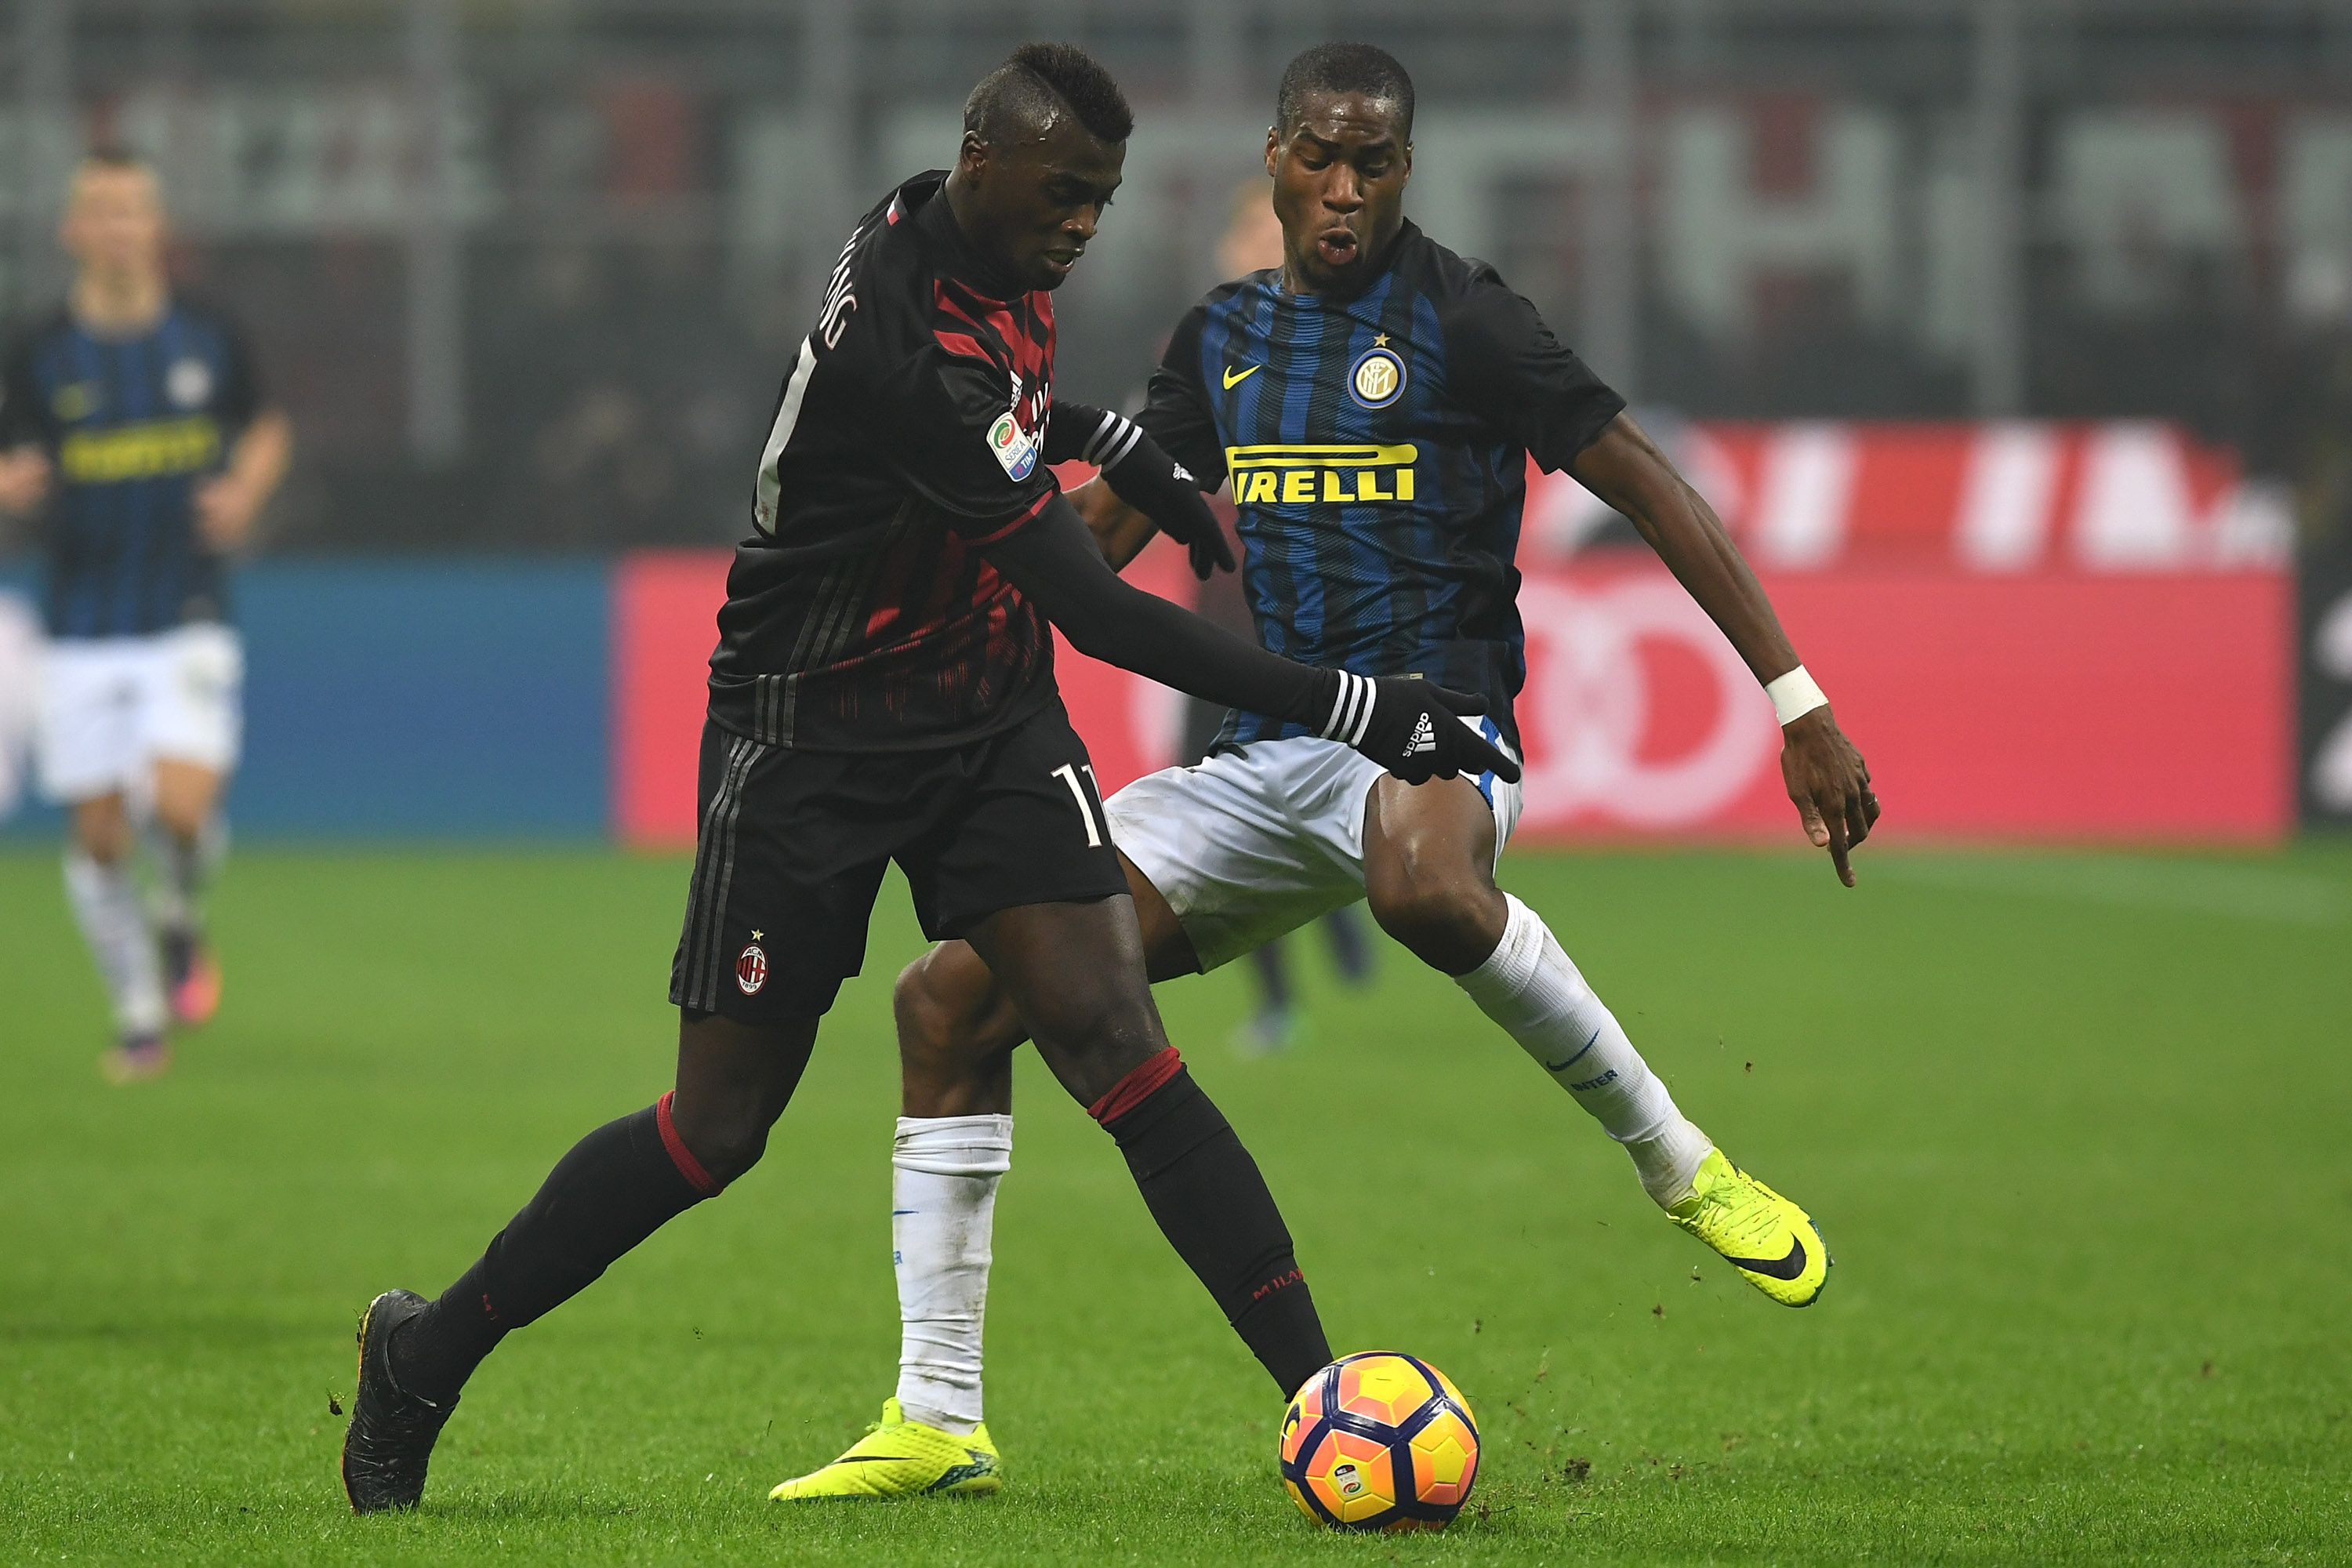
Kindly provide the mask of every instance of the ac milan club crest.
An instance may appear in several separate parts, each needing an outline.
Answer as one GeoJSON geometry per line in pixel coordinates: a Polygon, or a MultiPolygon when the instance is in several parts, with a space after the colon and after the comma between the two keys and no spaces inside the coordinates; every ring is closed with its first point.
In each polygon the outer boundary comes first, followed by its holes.
{"type": "Polygon", "coordinates": [[[735,974],[739,987],[745,995],[756,994],[764,984],[769,973],[768,958],[760,943],[754,942],[746,946],[739,955],[735,968],[735,974]]]}

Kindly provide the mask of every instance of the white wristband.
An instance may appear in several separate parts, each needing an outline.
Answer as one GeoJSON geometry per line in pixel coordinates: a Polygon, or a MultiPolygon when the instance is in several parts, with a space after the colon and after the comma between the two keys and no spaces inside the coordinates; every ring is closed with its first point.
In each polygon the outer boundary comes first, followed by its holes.
{"type": "Polygon", "coordinates": [[[1773,703],[1777,723],[1785,726],[1815,709],[1828,705],[1828,699],[1803,666],[1800,666],[1767,683],[1764,689],[1773,703]]]}
{"type": "Polygon", "coordinates": [[[1106,411],[1097,427],[1083,445],[1080,459],[1104,472],[1115,468],[1131,453],[1141,438],[1140,428],[1114,411],[1106,411]]]}
{"type": "Polygon", "coordinates": [[[1335,672],[1339,675],[1339,689],[1331,713],[1320,732],[1322,738],[1339,740],[1350,746],[1360,745],[1367,732],[1376,700],[1377,688],[1371,679],[1342,670],[1335,672]]]}

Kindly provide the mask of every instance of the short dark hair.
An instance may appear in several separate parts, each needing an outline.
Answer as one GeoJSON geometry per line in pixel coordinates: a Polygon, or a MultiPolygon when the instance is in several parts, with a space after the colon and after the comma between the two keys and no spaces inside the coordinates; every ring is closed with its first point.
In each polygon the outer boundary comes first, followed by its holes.
{"type": "Polygon", "coordinates": [[[963,128],[992,145],[1006,136],[1047,125],[1062,112],[1073,113],[1088,132],[1106,143],[1124,142],[1133,131],[1134,114],[1118,83],[1100,64],[1075,45],[1031,42],[1021,47],[972,90],[965,104],[963,128]]]}
{"type": "Polygon", "coordinates": [[[1358,43],[1327,43],[1307,47],[1289,61],[1279,82],[1276,109],[1276,129],[1286,132],[1302,115],[1307,96],[1317,91],[1356,92],[1374,100],[1397,104],[1401,112],[1402,135],[1410,142],[1415,108],[1414,89],[1409,73],[1391,55],[1374,46],[1358,43]]]}

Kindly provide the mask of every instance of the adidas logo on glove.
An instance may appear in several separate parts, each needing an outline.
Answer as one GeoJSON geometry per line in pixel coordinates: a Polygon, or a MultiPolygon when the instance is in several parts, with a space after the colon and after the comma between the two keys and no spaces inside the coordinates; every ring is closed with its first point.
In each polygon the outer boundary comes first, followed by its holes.
{"type": "Polygon", "coordinates": [[[1515,762],[1484,734],[1466,726],[1449,731],[1440,727],[1455,722],[1454,716],[1481,713],[1486,704],[1477,696],[1427,683],[1417,675],[1375,679],[1337,669],[1321,675],[1333,700],[1319,735],[1352,747],[1408,784],[1419,784],[1432,777],[1480,776],[1490,770],[1507,783],[1517,783],[1519,771],[1515,762]]]}

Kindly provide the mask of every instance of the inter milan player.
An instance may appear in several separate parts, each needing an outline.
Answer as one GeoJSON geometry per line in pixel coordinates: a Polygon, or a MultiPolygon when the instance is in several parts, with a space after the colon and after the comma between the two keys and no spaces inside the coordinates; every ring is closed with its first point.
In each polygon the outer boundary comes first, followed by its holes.
{"type": "MultiPolygon", "coordinates": [[[[1150,996],[1137,921],[1087,762],[1053,684],[1048,620],[1086,650],[1170,684],[1341,738],[1409,778],[1517,768],[1456,716],[1485,705],[1430,680],[1366,678],[1289,662],[1120,582],[1046,465],[1081,456],[1102,468],[1110,488],[1209,563],[1229,553],[1192,476],[1124,419],[1052,400],[1053,290],[1080,258],[1118,184],[1132,116],[1111,78],[1076,48],[1028,45],[973,91],[956,169],[908,180],[866,215],[844,251],[782,391],[757,474],[752,535],[740,547],[721,614],[701,756],[699,841],[670,992],[682,1015],[674,1090],[578,1142],[474,1265],[435,1301],[392,1290],[373,1301],[360,1328],[360,1384],[343,1454],[343,1480],[357,1511],[415,1505],[434,1442],[470,1373],[502,1338],[573,1295],[656,1228],[750,1169],[793,1092],[842,979],[859,971],[870,908],[887,861],[902,866],[927,931],[973,942],[1024,1012],[1043,1057],[1120,1147],[1155,1218],[1286,1395],[1330,1358],[1289,1237],[1255,1164],[1169,1045],[1150,996]]],[[[994,1450],[979,1430],[956,1444],[961,1489],[994,1486],[994,1450]]]]}
{"type": "Polygon", "coordinates": [[[28,512],[48,499],[46,654],[37,748],[45,792],[72,811],[64,876],[69,902],[110,993],[120,1038],[104,1065],[117,1081],[153,1076],[169,1065],[166,1023],[203,1024],[217,1006],[221,977],[200,931],[200,894],[223,841],[214,807],[239,751],[242,647],[227,616],[226,563],[283,476],[291,448],[288,420],[265,405],[240,335],[220,313],[173,297],[165,268],[165,217],[152,171],[130,156],[103,152],[84,159],[73,179],[60,237],[78,265],[68,303],[14,346],[0,387],[0,510],[28,512]],[[140,893],[131,854],[142,824],[157,828],[158,898],[152,910],[140,893]]]}
{"type": "MultiPolygon", "coordinates": [[[[1623,405],[1486,265],[1456,257],[1404,220],[1414,94],[1403,68],[1378,48],[1335,44],[1306,50],[1286,70],[1265,154],[1285,243],[1282,265],[1218,287],[1177,328],[1139,425],[1206,487],[1230,477],[1245,548],[1244,585],[1266,647],[1373,677],[1415,673],[1486,696],[1486,733],[1517,752],[1511,701],[1525,674],[1513,564],[1528,458],[1571,474],[1633,521],[1769,691],[1784,727],[1783,775],[1810,837],[1851,886],[1848,855],[1878,815],[1868,775],[1717,518],[1623,413],[1623,405]]],[[[1679,1108],[1538,915],[1496,886],[1492,872],[1521,808],[1517,783],[1497,773],[1415,784],[1396,779],[1286,715],[1244,706],[1206,763],[1139,779],[1107,802],[1155,980],[1211,969],[1334,908],[1366,897],[1379,924],[1451,978],[1629,1152],[1646,1194],[1776,1302],[1801,1308],[1820,1294],[1831,1258],[1806,1213],[1731,1163],[1679,1108]]],[[[790,1498],[920,1495],[939,1487],[945,1457],[981,1419],[981,1337],[995,1184],[1010,1163],[1010,1053],[1035,1022],[984,944],[949,941],[908,968],[896,997],[906,1081],[891,1206],[904,1330],[897,1428],[877,1432],[829,1466],[777,1489],[790,1498]]],[[[1114,563],[1131,558],[1152,527],[1110,487],[1076,491],[1114,563]]]]}

